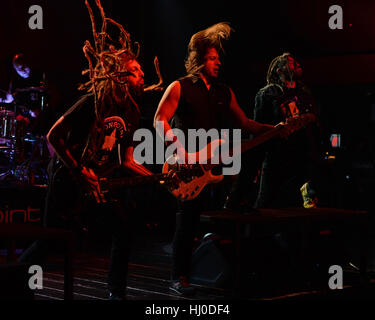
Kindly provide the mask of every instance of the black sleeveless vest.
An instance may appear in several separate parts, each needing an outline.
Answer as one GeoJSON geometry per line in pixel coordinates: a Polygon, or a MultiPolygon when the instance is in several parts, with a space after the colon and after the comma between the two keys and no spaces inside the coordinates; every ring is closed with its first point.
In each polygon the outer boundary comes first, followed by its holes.
{"type": "Polygon", "coordinates": [[[212,128],[220,129],[228,128],[229,122],[228,123],[229,106],[231,98],[230,88],[222,84],[214,83],[211,86],[209,91],[201,78],[185,78],[178,81],[181,83],[181,92],[178,106],[172,121],[172,127],[181,129],[186,133],[188,129],[203,129],[208,130],[212,128]]]}

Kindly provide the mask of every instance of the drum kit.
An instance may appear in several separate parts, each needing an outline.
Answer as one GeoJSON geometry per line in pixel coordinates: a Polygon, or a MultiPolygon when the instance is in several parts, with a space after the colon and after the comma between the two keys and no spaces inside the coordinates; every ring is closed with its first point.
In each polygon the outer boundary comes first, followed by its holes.
{"type": "Polygon", "coordinates": [[[13,182],[34,185],[45,185],[48,178],[46,168],[51,155],[46,138],[42,135],[33,133],[29,123],[36,121],[40,113],[46,106],[46,88],[42,86],[40,87],[32,87],[16,90],[15,95],[19,92],[28,94],[33,97],[34,102],[33,107],[18,104],[16,99],[11,103],[6,103],[0,104],[0,183],[6,183],[13,182]],[[35,97],[38,97],[37,102],[37,109],[35,109],[35,97]]]}

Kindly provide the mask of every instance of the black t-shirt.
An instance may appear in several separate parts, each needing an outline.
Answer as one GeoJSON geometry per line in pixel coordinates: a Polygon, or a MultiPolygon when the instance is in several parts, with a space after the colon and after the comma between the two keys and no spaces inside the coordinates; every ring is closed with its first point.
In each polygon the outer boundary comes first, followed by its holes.
{"type": "MultiPolygon", "coordinates": [[[[317,113],[313,98],[309,91],[305,88],[299,85],[294,88],[283,88],[283,91],[278,85],[269,85],[260,89],[255,98],[254,120],[263,123],[276,124],[294,115],[308,113],[317,113]]],[[[294,169],[306,165],[310,160],[310,154],[317,142],[315,125],[308,125],[307,127],[291,134],[287,140],[279,139],[271,141],[268,145],[265,161],[265,166],[273,166],[294,169]]]]}
{"type": "Polygon", "coordinates": [[[103,116],[104,124],[104,128],[103,135],[96,140],[88,139],[97,132],[94,99],[93,95],[89,94],[84,96],[64,114],[64,120],[70,123],[71,129],[68,136],[67,145],[72,151],[72,155],[78,160],[83,159],[84,164],[89,166],[94,169],[104,169],[121,164],[123,160],[124,151],[129,147],[134,145],[133,139],[133,135],[139,124],[139,113],[129,102],[119,105],[108,102],[103,116]],[[95,150],[95,154],[87,160],[87,154],[95,150]],[[95,148],[94,143],[99,143],[101,147],[95,148]],[[87,150],[85,151],[87,145],[87,150]]]}

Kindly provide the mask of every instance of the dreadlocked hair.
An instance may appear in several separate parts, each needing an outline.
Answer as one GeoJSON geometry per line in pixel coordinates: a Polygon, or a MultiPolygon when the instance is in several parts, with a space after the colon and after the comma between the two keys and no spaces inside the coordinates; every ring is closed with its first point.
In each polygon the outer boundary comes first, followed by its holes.
{"type": "Polygon", "coordinates": [[[289,74],[290,72],[288,62],[288,57],[292,57],[291,53],[287,52],[279,56],[278,56],[272,60],[269,66],[266,79],[267,83],[267,85],[276,85],[280,87],[282,90],[283,84],[283,83],[277,71],[279,69],[286,69],[289,74]]]}
{"type": "MultiPolygon", "coordinates": [[[[88,69],[82,71],[82,75],[89,75],[89,80],[85,83],[79,85],[78,89],[94,95],[95,113],[96,120],[88,140],[82,156],[91,159],[93,155],[97,154],[97,150],[101,147],[104,136],[104,123],[105,107],[113,103],[113,94],[121,87],[123,100],[130,99],[134,107],[140,112],[139,107],[131,95],[128,86],[126,76],[130,75],[129,71],[125,69],[125,62],[138,59],[140,48],[139,42],[132,43],[129,33],[125,30],[123,26],[112,19],[106,17],[102,6],[100,0],[95,0],[96,5],[100,12],[102,20],[101,32],[97,32],[93,11],[88,1],[89,0],[85,0],[85,4],[88,10],[91,22],[94,41],[94,46],[87,39],[83,47],[83,51],[88,63],[88,69]],[[116,27],[119,31],[118,39],[115,42],[107,32],[107,28],[109,24],[116,27]]],[[[155,57],[154,62],[156,71],[159,78],[159,83],[144,89],[144,91],[155,90],[163,90],[162,86],[163,80],[160,73],[157,57],[155,57]]]]}
{"type": "Polygon", "coordinates": [[[201,71],[204,66],[204,57],[208,48],[215,48],[219,52],[224,52],[223,46],[222,44],[223,40],[229,39],[232,29],[228,22],[220,22],[204,30],[198,32],[193,35],[190,40],[188,47],[188,54],[187,58],[185,62],[185,68],[188,76],[195,76],[201,71]]]}

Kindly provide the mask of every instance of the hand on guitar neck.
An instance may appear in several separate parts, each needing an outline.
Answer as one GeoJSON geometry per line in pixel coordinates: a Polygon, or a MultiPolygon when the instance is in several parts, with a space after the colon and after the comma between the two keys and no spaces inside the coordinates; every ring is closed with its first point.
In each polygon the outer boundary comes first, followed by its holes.
{"type": "Polygon", "coordinates": [[[310,123],[315,122],[317,118],[315,114],[310,113],[306,113],[299,116],[298,116],[287,118],[285,122],[281,122],[276,125],[275,124],[275,128],[279,128],[280,130],[279,134],[280,138],[285,139],[287,139],[290,135],[296,131],[300,130],[303,126],[305,126],[310,123]]]}
{"type": "Polygon", "coordinates": [[[279,137],[282,139],[288,139],[289,135],[293,132],[292,128],[289,126],[284,122],[281,122],[274,126],[274,128],[280,129],[279,137]]]}

